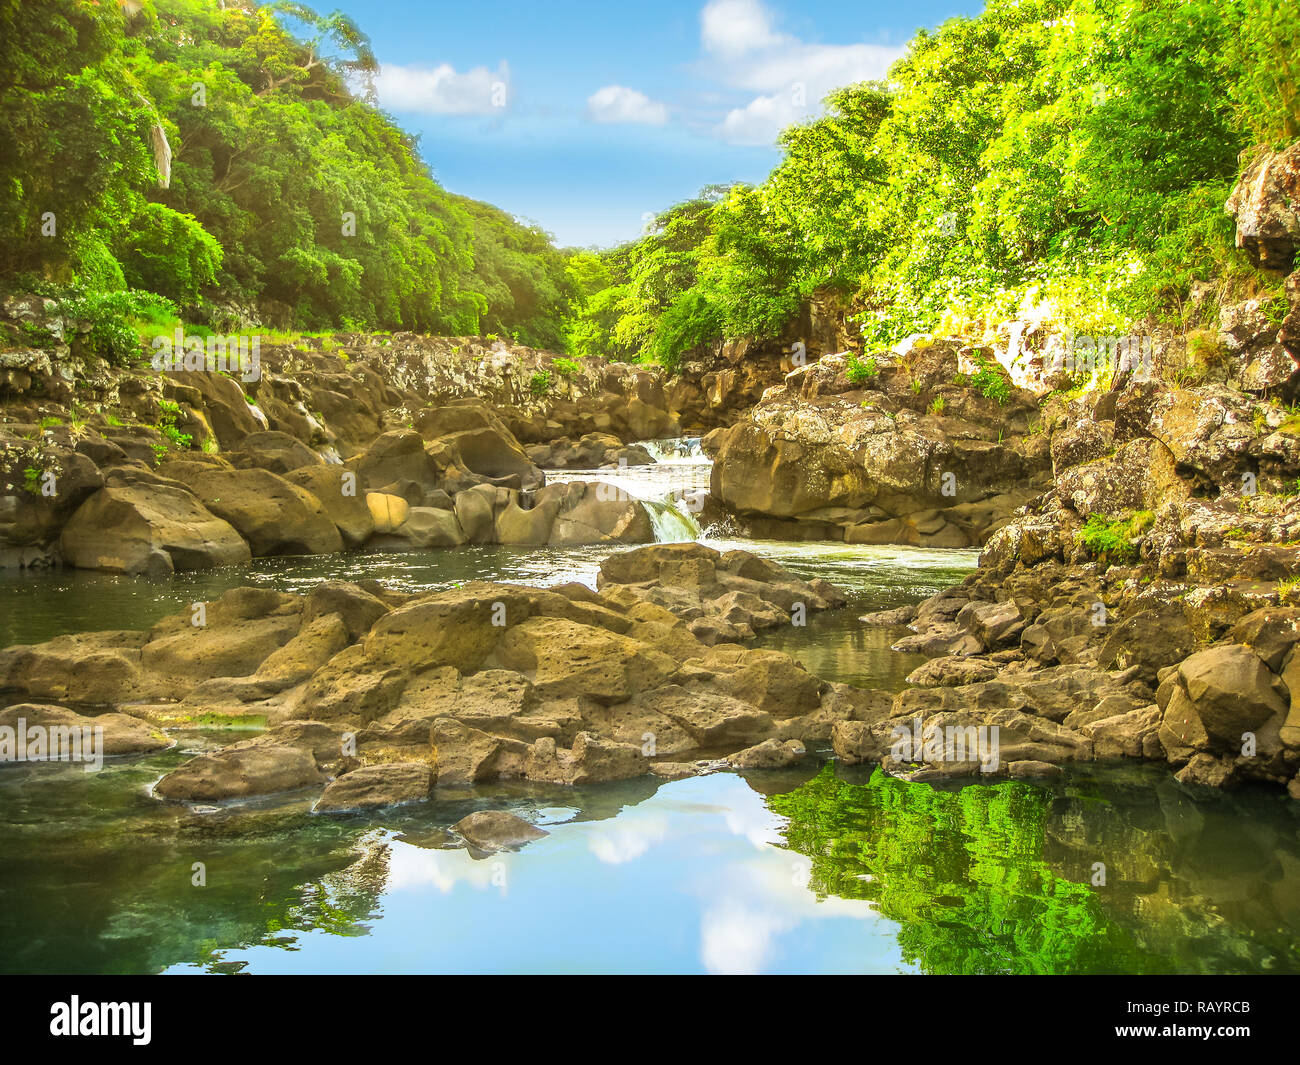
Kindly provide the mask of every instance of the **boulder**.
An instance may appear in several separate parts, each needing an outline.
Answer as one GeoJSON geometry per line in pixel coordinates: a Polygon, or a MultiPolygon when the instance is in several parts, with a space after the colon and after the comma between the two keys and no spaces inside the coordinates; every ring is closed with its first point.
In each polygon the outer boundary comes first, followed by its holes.
{"type": "Polygon", "coordinates": [[[371,516],[373,531],[377,534],[388,534],[396,532],[408,518],[410,507],[406,500],[398,496],[386,493],[371,492],[366,494],[366,504],[371,516]]]}
{"type": "Polygon", "coordinates": [[[1191,748],[1213,752],[1240,750],[1245,732],[1256,732],[1272,718],[1282,719],[1288,707],[1282,683],[1253,651],[1240,644],[1220,644],[1192,655],[1179,665],[1176,685],[1165,711],[1159,737],[1167,750],[1191,748]]]}
{"type": "Polygon", "coordinates": [[[122,485],[101,488],[72,515],[59,538],[60,551],[67,562],[75,567],[121,573],[163,576],[172,572],[207,569],[246,562],[251,558],[250,547],[230,523],[206,509],[192,493],[179,484],[122,485]]]}
{"type": "Polygon", "coordinates": [[[806,749],[802,743],[796,740],[780,741],[776,739],[769,739],[731,755],[727,760],[736,769],[760,769],[785,768],[802,760],[806,755],[806,749]]]}
{"type": "MultiPolygon", "coordinates": [[[[158,729],[139,719],[123,713],[84,715],[58,705],[25,703],[10,706],[0,713],[0,729],[14,729],[14,744],[20,734],[26,737],[25,750],[0,751],[0,761],[20,760],[25,753],[33,753],[34,729],[43,729],[45,756],[70,755],[81,761],[94,761],[96,754],[111,756],[154,751],[171,746],[172,741],[158,729]]],[[[67,756],[59,760],[73,760],[67,756]]]]}
{"type": "Polygon", "coordinates": [[[573,785],[597,783],[641,776],[649,771],[649,763],[638,746],[599,738],[589,731],[579,732],[570,751],[558,747],[553,737],[544,737],[535,742],[529,752],[524,771],[526,778],[533,782],[573,785]]]}
{"type": "Polygon", "coordinates": [[[373,593],[355,583],[340,581],[325,581],[315,586],[308,594],[304,602],[302,612],[302,622],[304,627],[319,617],[336,613],[343,622],[349,641],[357,640],[368,631],[380,617],[389,612],[390,606],[373,593]]]}
{"type": "MultiPolygon", "coordinates": [[[[339,465],[304,465],[285,474],[285,480],[309,493],[319,502],[326,515],[336,526],[345,547],[354,548],[363,545],[376,530],[376,519],[369,504],[369,497],[354,484],[342,477],[345,471],[339,465]]],[[[406,501],[399,500],[404,507],[406,501]]]]}
{"type": "Polygon", "coordinates": [[[266,431],[252,433],[242,439],[238,449],[226,455],[236,468],[260,468],[281,475],[306,467],[322,466],[324,462],[320,455],[296,438],[284,432],[266,431]]]}
{"type": "Polygon", "coordinates": [[[398,763],[385,763],[362,767],[343,774],[328,785],[314,808],[318,812],[349,810],[397,805],[428,800],[433,793],[435,780],[434,769],[425,762],[398,763]]]}
{"type": "Polygon", "coordinates": [[[436,489],[440,480],[436,462],[426,451],[424,438],[420,433],[409,430],[395,430],[383,434],[374,440],[363,453],[348,460],[346,466],[357,474],[359,488],[372,492],[386,490],[387,486],[410,482],[417,486],[419,497],[436,489]]]}
{"type": "Polygon", "coordinates": [[[547,832],[532,825],[517,816],[504,811],[478,811],[463,818],[452,826],[452,830],[458,833],[474,848],[484,851],[495,851],[519,846],[547,836],[547,832]]]}
{"type": "Polygon", "coordinates": [[[165,775],[154,787],[154,794],[163,798],[190,801],[215,801],[281,792],[319,784],[324,779],[311,752],[301,747],[267,741],[264,737],[233,744],[215,753],[201,755],[165,775]]]}
{"type": "Polygon", "coordinates": [[[342,549],[342,539],[338,529],[326,513],[320,500],[309,492],[266,470],[254,468],[239,470],[197,465],[189,462],[172,462],[165,467],[166,472],[187,484],[212,512],[232,525],[247,541],[254,556],[333,553],[342,549]]]}
{"type": "Polygon", "coordinates": [[[1300,173],[1300,140],[1279,152],[1262,147],[1240,176],[1225,205],[1225,211],[1236,218],[1236,242],[1257,265],[1286,273],[1292,269],[1300,243],[1300,173]]]}

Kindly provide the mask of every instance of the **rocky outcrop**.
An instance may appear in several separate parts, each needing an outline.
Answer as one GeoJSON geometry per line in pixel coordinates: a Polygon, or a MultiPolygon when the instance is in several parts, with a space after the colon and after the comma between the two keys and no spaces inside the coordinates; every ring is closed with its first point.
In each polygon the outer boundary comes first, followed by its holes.
{"type": "Polygon", "coordinates": [[[428,800],[433,793],[436,776],[433,768],[427,762],[406,762],[402,763],[385,763],[357,768],[338,777],[329,784],[315,806],[317,812],[344,811],[405,804],[428,800]]]}
{"type": "Polygon", "coordinates": [[[1257,150],[1253,161],[1246,167],[1225,204],[1225,211],[1236,218],[1236,242],[1257,265],[1286,273],[1292,269],[1300,244],[1300,140],[1280,152],[1265,148],[1257,150]]]}
{"type": "Polygon", "coordinates": [[[1034,495],[1033,485],[1046,479],[1049,458],[1027,430],[1037,407],[1031,396],[1014,388],[993,362],[975,362],[977,353],[954,342],[917,342],[861,360],[834,354],[789,372],[782,386],[767,390],[761,403],[736,425],[711,435],[705,443],[714,454],[711,493],[737,516],[742,528],[757,536],[842,539],[850,543],[906,543],[944,547],[980,545],[1015,509],[1034,495]],[[961,373],[982,364],[993,398],[961,373]]]}
{"type": "Polygon", "coordinates": [[[589,433],[575,441],[564,436],[545,444],[532,445],[527,450],[529,457],[537,466],[549,469],[574,469],[585,470],[654,464],[655,460],[645,448],[638,444],[626,445],[616,436],[606,433],[589,433]]]}
{"type": "MultiPolygon", "coordinates": [[[[1300,502],[1293,490],[1300,472],[1293,424],[1279,403],[1220,384],[1188,388],[1140,381],[1109,395],[1072,400],[1044,412],[1055,482],[988,540],[977,571],[964,583],[910,609],[863,621],[908,624],[913,633],[894,646],[932,657],[908,678],[922,687],[896,696],[890,719],[913,716],[918,728],[1000,730],[1002,773],[1020,759],[1056,765],[1081,758],[1133,757],[1166,761],[1184,783],[1226,787],[1254,780],[1299,790],[1300,730],[1294,726],[1290,666],[1298,632],[1291,588],[1300,571],[1300,502]]],[[[967,759],[892,756],[893,724],[841,725],[835,743],[846,759],[882,761],[887,769],[924,779],[986,771],[967,759]]]]}
{"type": "Polygon", "coordinates": [[[235,528],[251,556],[329,552],[364,545],[378,534],[387,550],[479,543],[643,542],[652,538],[644,508],[610,490],[558,489],[537,501],[532,494],[547,488],[541,468],[617,468],[654,461],[635,441],[680,435],[684,425],[700,430],[732,421],[779,369],[781,352],[759,354],[735,343],[696,353],[689,373],[674,378],[660,367],[571,359],[483,338],[343,335],[259,346],[257,360],[236,373],[216,369],[164,370],[115,366],[89,355],[84,323],[65,320],[51,300],[17,296],[0,301],[0,333],[47,344],[0,353],[0,566],[70,565],[156,575],[236,562],[243,553],[224,526],[235,528]],[[368,495],[404,500],[410,525],[376,516],[368,495]],[[84,531],[107,519],[110,533],[98,544],[84,531]],[[89,506],[65,541],[61,536],[81,507],[89,506]],[[514,493],[463,497],[477,487],[514,493]]]}
{"type": "Polygon", "coordinates": [[[719,552],[702,544],[652,545],[639,551],[612,555],[602,563],[596,584],[605,597],[630,606],[641,600],[666,609],[685,621],[691,633],[706,644],[750,639],[759,631],[781,625],[804,624],[809,613],[844,605],[843,595],[826,581],[802,582],[774,563],[744,551],[719,552]]]}
{"type": "Polygon", "coordinates": [[[155,576],[245,562],[251,557],[331,553],[368,544],[386,550],[445,548],[470,543],[538,544],[643,543],[655,538],[647,507],[613,486],[590,481],[546,485],[544,476],[500,418],[482,404],[463,403],[423,412],[421,429],[387,431],[343,464],[331,463],[283,431],[258,431],[242,437],[240,447],[225,454],[195,451],[169,452],[154,469],[111,444],[98,447],[76,442],[87,454],[54,443],[39,449],[0,441],[0,459],[9,462],[11,493],[0,500],[0,564],[65,563],[76,567],[155,576]]]}
{"type": "Polygon", "coordinates": [[[208,605],[199,625],[193,611],[164,620],[147,632],[86,634],[0,651],[0,688],[16,700],[64,699],[72,692],[103,709],[129,705],[135,715],[171,725],[218,717],[269,720],[269,731],[197,757],[164,776],[154,791],[161,798],[201,803],[295,789],[325,789],[317,810],[341,810],[425,798],[428,778],[445,788],[505,778],[577,785],[645,775],[660,763],[672,763],[672,775],[707,771],[727,756],[746,769],[787,765],[801,757],[807,742],[827,742],[837,722],[876,719],[888,710],[889,696],[819,680],[786,654],[739,644],[762,627],[802,623],[807,613],[844,602],[826,582],[806,583],[753,554],[685,544],[639,548],[612,556],[601,572],[599,592],[578,584],[542,589],[478,581],[436,593],[407,596],[343,582],[328,582],[304,596],[256,588],[235,589],[208,605]]]}

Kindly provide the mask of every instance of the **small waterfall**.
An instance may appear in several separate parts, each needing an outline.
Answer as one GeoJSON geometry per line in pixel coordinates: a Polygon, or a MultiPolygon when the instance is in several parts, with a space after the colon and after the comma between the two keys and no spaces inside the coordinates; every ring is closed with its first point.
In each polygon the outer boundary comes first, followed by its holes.
{"type": "Polygon", "coordinates": [[[657,462],[701,462],[708,460],[701,449],[699,437],[682,437],[639,442],[657,462]]]}
{"type": "Polygon", "coordinates": [[[656,542],[672,543],[696,541],[703,534],[697,516],[703,511],[709,490],[711,462],[700,450],[698,437],[647,442],[645,446],[657,458],[654,464],[635,466],[621,465],[618,469],[582,470],[544,470],[548,483],[583,481],[596,483],[599,499],[637,500],[645,509],[653,525],[656,542]]]}
{"type": "Polygon", "coordinates": [[[684,507],[679,499],[671,499],[664,501],[644,500],[640,501],[650,517],[655,533],[655,542],[670,543],[691,542],[697,540],[701,534],[700,524],[692,514],[684,507]]]}

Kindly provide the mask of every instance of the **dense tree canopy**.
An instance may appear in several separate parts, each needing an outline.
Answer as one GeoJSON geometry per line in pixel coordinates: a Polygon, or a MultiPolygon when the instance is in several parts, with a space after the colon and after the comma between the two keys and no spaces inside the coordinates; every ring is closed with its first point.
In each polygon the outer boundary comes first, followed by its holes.
{"type": "Polygon", "coordinates": [[[1059,314],[1130,320],[1173,314],[1193,280],[1251,272],[1234,248],[1231,222],[1222,209],[1244,151],[1262,143],[1282,144],[1297,136],[1300,114],[1300,23],[1285,0],[990,0],[983,14],[919,33],[884,83],[854,85],[830,94],[825,116],[789,129],[781,136],[784,157],[764,183],[733,187],[713,202],[693,201],[664,213],[654,233],[607,255],[608,287],[584,291],[569,333],[585,350],[623,352],[636,347],[672,364],[691,346],[714,335],[771,336],[809,294],[828,289],[847,298],[868,342],[891,342],[913,331],[1002,320],[1026,301],[1049,302],[1059,314]]]}
{"type": "Polygon", "coordinates": [[[213,0],[145,0],[132,15],[114,4],[61,0],[35,5],[0,1],[0,51],[6,83],[0,137],[14,146],[0,162],[0,206],[4,217],[0,277],[12,284],[34,280],[94,290],[136,287],[163,295],[200,317],[220,318],[223,305],[251,306],[271,324],[302,328],[355,327],[462,333],[492,330],[538,344],[560,344],[570,284],[563,259],[543,233],[487,206],[445,192],[432,178],[413,141],[365,99],[364,85],[376,62],[363,33],[343,15],[320,16],[300,3],[217,3],[213,0]],[[158,171],[153,150],[158,133],[164,133],[172,154],[168,180],[158,171]],[[54,233],[41,232],[47,213],[54,215],[54,233]]]}
{"type": "Polygon", "coordinates": [[[604,252],[557,250],[541,229],[439,187],[408,136],[369,102],[367,84],[376,62],[364,33],[343,15],[319,16],[303,4],[164,0],[118,5],[84,0],[0,1],[0,142],[0,284],[157,292],[196,319],[219,323],[236,308],[251,308],[271,326],[493,333],[577,354],[678,363],[683,353],[713,338],[776,335],[815,292],[839,294],[868,342],[890,342],[913,331],[998,322],[1029,302],[1108,325],[1178,313],[1192,281],[1216,278],[1266,285],[1233,247],[1231,223],[1221,207],[1247,151],[1300,137],[1300,26],[1290,0],[990,0],[984,13],[920,32],[886,79],[833,91],[823,116],[784,131],[781,159],[764,183],[715,186],[659,214],[640,239],[604,252]]]}

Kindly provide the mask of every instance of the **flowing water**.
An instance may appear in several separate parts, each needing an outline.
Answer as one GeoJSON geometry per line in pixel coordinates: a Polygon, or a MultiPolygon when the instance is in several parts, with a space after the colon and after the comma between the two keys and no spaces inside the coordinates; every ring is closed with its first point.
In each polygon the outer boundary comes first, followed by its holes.
{"type": "MultiPolygon", "coordinates": [[[[652,778],[570,789],[511,783],[439,793],[427,804],[364,814],[314,815],[309,793],[197,808],[156,802],[146,788],[169,769],[230,735],[188,731],[166,752],[108,761],[98,774],[74,765],[27,764],[0,767],[0,971],[13,972],[1158,972],[1300,972],[1300,805],[1273,792],[1206,793],[1183,788],[1160,766],[1085,766],[1048,785],[1013,782],[936,789],[837,764],[819,749],[797,770],[720,774],[668,783],[652,778]],[[447,828],[473,809],[513,809],[550,833],[519,851],[482,858],[461,846],[447,828]],[[195,863],[203,863],[207,885],[193,886],[195,863]]],[[[35,642],[66,632],[143,626],[242,583],[304,591],[322,578],[375,578],[413,591],[490,578],[545,586],[575,579],[591,584],[609,546],[566,548],[486,548],[258,560],[249,567],[184,575],[162,584],[82,572],[0,573],[0,644],[35,642]]],[[[648,504],[660,536],[756,550],[806,577],[824,576],[850,593],[851,606],[759,638],[758,645],[784,649],[826,679],[897,690],[920,659],[888,651],[902,631],[860,627],[858,614],[916,600],[959,580],[976,562],[972,552],[713,539],[698,527],[691,501],[708,484],[708,462],[689,440],[652,442],[658,466],[551,476],[596,480],[648,504]]]]}

